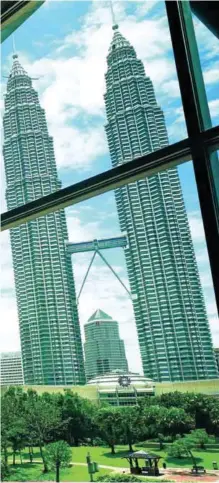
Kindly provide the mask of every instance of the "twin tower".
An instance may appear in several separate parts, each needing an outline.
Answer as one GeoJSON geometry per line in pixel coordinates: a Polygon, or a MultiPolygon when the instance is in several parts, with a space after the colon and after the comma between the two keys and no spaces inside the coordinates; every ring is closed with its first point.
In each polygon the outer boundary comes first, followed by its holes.
{"type": "MultiPolygon", "coordinates": [[[[208,321],[185,207],[177,169],[173,168],[117,189],[115,195],[121,232],[127,232],[128,246],[125,250],[126,261],[144,374],[156,381],[176,381],[217,378],[217,373],[208,321]]],[[[71,260],[66,254],[65,242],[68,238],[65,211],[58,211],[24,224],[10,231],[25,384],[75,385],[85,383],[85,375],[81,336],[71,260]]],[[[106,134],[113,167],[166,146],[168,139],[163,112],[157,103],[151,79],[145,75],[143,63],[137,58],[135,50],[114,25],[112,40],[107,58],[106,91],[104,96],[106,109],[106,134]]],[[[61,184],[58,178],[52,138],[49,134],[45,115],[31,81],[15,54],[5,97],[4,132],[4,159],[7,185],[6,196],[8,210],[12,209],[60,189],[61,184]]]]}

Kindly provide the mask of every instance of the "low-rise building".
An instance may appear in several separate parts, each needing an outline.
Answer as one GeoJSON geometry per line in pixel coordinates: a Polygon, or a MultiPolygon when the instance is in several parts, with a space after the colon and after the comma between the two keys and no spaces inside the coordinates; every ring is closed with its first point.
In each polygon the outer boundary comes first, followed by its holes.
{"type": "Polygon", "coordinates": [[[218,374],[219,372],[219,348],[214,348],[214,350],[216,361],[217,366],[218,370],[218,374]]]}
{"type": "Polygon", "coordinates": [[[129,406],[138,404],[141,399],[155,394],[155,383],[150,379],[137,373],[125,372],[117,370],[109,374],[106,374],[102,376],[98,376],[88,382],[88,386],[92,385],[96,386],[98,395],[99,402],[106,402],[113,406],[129,406]]]}
{"type": "Polygon", "coordinates": [[[1,386],[10,386],[14,385],[15,386],[24,384],[23,372],[22,363],[21,352],[10,352],[6,353],[1,353],[0,359],[1,373],[1,386]]]}

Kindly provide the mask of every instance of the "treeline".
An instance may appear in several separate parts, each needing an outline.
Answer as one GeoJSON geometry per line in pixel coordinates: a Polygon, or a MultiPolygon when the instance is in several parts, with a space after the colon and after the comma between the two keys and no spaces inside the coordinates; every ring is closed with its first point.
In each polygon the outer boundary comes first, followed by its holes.
{"type": "Polygon", "coordinates": [[[116,444],[127,444],[127,449],[132,450],[132,444],[150,439],[159,441],[161,449],[165,441],[173,441],[195,429],[204,428],[209,435],[219,436],[219,400],[213,397],[200,394],[174,392],[155,397],[148,397],[137,406],[113,407],[106,405],[100,407],[86,399],[82,398],[67,388],[63,393],[44,393],[40,395],[30,388],[26,393],[21,387],[11,387],[3,395],[1,399],[1,442],[4,466],[8,466],[8,453],[10,448],[13,454],[13,464],[15,464],[16,456],[25,447],[29,448],[29,458],[32,463],[34,456],[34,447],[39,447],[44,468],[47,472],[47,463],[44,452],[45,445],[62,439],[72,446],[83,444],[97,445],[106,444],[111,448],[111,452],[115,453],[116,444]]]}

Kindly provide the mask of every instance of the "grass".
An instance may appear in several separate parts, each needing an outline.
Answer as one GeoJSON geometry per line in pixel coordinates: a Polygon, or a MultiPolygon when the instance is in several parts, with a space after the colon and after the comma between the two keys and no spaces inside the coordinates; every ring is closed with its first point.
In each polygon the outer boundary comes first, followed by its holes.
{"type": "MultiPolygon", "coordinates": [[[[122,457],[128,452],[127,446],[122,446],[116,446],[116,454],[112,455],[109,448],[107,446],[101,447],[95,447],[81,446],[72,448],[72,462],[82,463],[86,463],[86,456],[89,451],[93,461],[95,461],[102,465],[127,468],[129,467],[128,461],[122,457]]],[[[160,465],[161,467],[164,459],[168,467],[192,467],[192,462],[190,458],[175,458],[169,457],[165,451],[156,450],[148,448],[143,443],[141,447],[133,447],[137,450],[141,449],[148,450],[148,452],[155,452],[162,457],[160,465]]],[[[212,469],[212,462],[217,461],[219,466],[219,454],[218,450],[197,450],[193,452],[198,464],[203,466],[207,469],[212,469]]],[[[22,455],[25,463],[29,461],[28,450],[23,450],[22,455]]],[[[34,451],[34,459],[41,461],[39,450],[35,448],[34,451]]],[[[19,461],[19,457],[17,455],[17,462],[19,461]]],[[[10,462],[12,457],[10,455],[10,462]]]]}
{"type": "MultiPolygon", "coordinates": [[[[10,465],[10,476],[8,477],[8,481],[18,481],[20,482],[25,481],[32,482],[51,481],[55,481],[55,472],[51,471],[45,474],[42,472],[43,468],[42,463],[24,463],[22,464],[10,465]]],[[[70,468],[61,468],[60,473],[60,480],[64,482],[87,482],[91,480],[88,474],[87,467],[79,466],[73,466],[70,468]]],[[[98,475],[108,474],[112,471],[104,469],[100,469],[98,475]]]]}
{"type": "MultiPolygon", "coordinates": [[[[86,455],[89,450],[93,460],[97,461],[99,464],[117,467],[129,467],[128,460],[121,458],[128,452],[128,448],[125,446],[116,446],[116,454],[112,455],[108,447],[80,447],[72,449],[73,455],[73,461],[78,462],[85,462],[86,455]]],[[[219,455],[218,451],[202,451],[197,450],[193,452],[198,464],[203,466],[207,469],[212,469],[212,462],[217,461],[219,466],[219,455]]],[[[164,450],[160,451],[156,449],[156,454],[160,455],[163,459],[161,461],[161,467],[164,459],[168,467],[192,467],[193,465],[190,458],[182,458],[178,459],[170,457],[167,454],[164,450]]],[[[147,446],[142,446],[142,449],[147,449],[147,446]]],[[[155,452],[149,449],[148,452],[155,452]]]]}

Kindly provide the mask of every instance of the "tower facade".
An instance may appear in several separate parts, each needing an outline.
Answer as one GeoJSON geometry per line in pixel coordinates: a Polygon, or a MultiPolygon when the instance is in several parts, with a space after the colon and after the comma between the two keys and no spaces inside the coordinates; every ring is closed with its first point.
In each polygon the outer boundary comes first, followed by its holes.
{"type": "MultiPolygon", "coordinates": [[[[64,210],[61,210],[24,224],[10,231],[12,253],[19,321],[24,377],[25,384],[83,384],[85,379],[82,347],[71,260],[66,256],[65,243],[68,237],[64,210]]],[[[15,53],[11,72],[8,81],[5,99],[4,128],[4,144],[3,151],[7,186],[6,197],[8,210],[12,209],[60,189],[61,185],[57,175],[53,144],[53,140],[49,135],[44,111],[40,105],[37,93],[32,86],[32,81],[20,64],[15,53]]]]}
{"type": "MultiPolygon", "coordinates": [[[[217,371],[213,351],[212,342],[195,255],[177,169],[173,168],[155,175],[127,185],[115,191],[116,202],[121,230],[127,233],[129,245],[125,250],[127,268],[132,295],[144,374],[157,381],[169,381],[217,378],[217,371]]],[[[105,103],[107,120],[106,131],[111,159],[113,167],[166,146],[168,139],[163,112],[157,103],[152,83],[145,73],[143,63],[137,57],[134,49],[118,30],[118,25],[113,25],[114,33],[107,59],[107,63],[105,103]]]]}
{"type": "Polygon", "coordinates": [[[85,342],[84,346],[85,356],[85,368],[87,380],[91,379],[97,376],[103,375],[117,370],[128,371],[128,366],[125,351],[124,342],[120,339],[118,322],[101,310],[97,310],[89,319],[84,328],[85,332],[85,342]]]}

